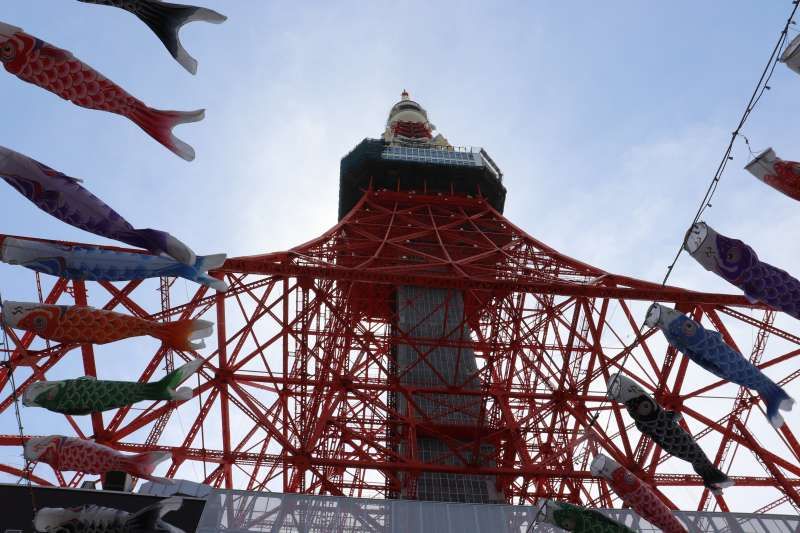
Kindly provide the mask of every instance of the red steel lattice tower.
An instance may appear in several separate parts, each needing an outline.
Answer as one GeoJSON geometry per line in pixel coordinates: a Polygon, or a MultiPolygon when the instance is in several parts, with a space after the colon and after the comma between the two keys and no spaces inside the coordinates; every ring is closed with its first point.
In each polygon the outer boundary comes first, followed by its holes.
{"type": "MultiPolygon", "coordinates": [[[[778,433],[765,423],[759,398],[703,372],[668,346],[656,330],[640,327],[647,304],[656,301],[673,305],[718,331],[782,386],[794,387],[800,338],[776,325],[776,314],[737,295],[700,293],[612,274],[563,255],[526,234],[502,215],[506,192],[499,169],[484,150],[455,148],[430,125],[425,110],[405,94],[392,110],[382,139],[366,139],[341,161],[339,223],[320,237],[287,251],[229,259],[217,274],[232,286],[224,295],[200,287],[179,305],[168,279],[161,282],[162,299],[153,298],[154,282],[84,283],[42,277],[44,302],[91,304],[157,320],[203,317],[217,322],[216,344],[197,354],[153,348],[155,354],[125,359],[144,381],[152,379],[162,368],[199,355],[207,359],[196,380],[194,397],[186,402],[144,404],[89,417],[66,417],[24,409],[25,418],[50,416],[62,422],[62,433],[90,437],[124,451],[168,449],[174,456],[163,475],[198,479],[219,487],[342,495],[463,501],[528,503],[545,496],[604,507],[621,506],[606,484],[592,477],[587,464],[598,450],[612,457],[657,489],[671,507],[746,511],[800,507],[800,449],[793,415],[778,433]],[[650,391],[663,406],[683,413],[683,425],[696,436],[710,458],[737,482],[721,496],[711,495],[687,465],[666,456],[635,429],[623,406],[605,400],[605,382],[620,369],[650,391]]],[[[53,375],[68,360],[92,376],[111,363],[88,346],[53,344],[8,329],[10,366],[0,369],[0,414],[7,416],[13,408],[8,372],[13,369],[20,394],[34,381],[53,375]]],[[[28,475],[10,458],[22,439],[4,422],[0,473],[28,475]]],[[[54,473],[47,465],[33,465],[30,477],[36,482],[78,486],[84,477],[54,473]]]]}

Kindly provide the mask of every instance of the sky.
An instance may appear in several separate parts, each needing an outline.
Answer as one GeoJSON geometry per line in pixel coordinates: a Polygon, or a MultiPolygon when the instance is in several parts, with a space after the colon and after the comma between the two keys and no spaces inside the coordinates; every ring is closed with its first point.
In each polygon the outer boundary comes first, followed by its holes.
{"type": "MultiPolygon", "coordinates": [[[[454,145],[483,146],[502,169],[508,193],[505,215],[534,237],[571,256],[611,272],[659,282],[680,243],[790,9],[789,0],[557,2],[528,1],[352,2],[205,1],[230,19],[221,26],[193,23],[181,33],[186,48],[200,61],[197,77],[186,73],[139,20],[125,11],[68,0],[6,0],[0,7],[0,19],[67,50],[155,108],[183,110],[207,109],[205,121],[177,128],[176,134],[196,148],[197,159],[188,164],[160,146],[124,117],[81,109],[6,73],[0,74],[0,143],[75,177],[135,225],[168,230],[202,253],[253,254],[289,248],[317,236],[336,222],[339,159],[365,137],[379,137],[389,109],[404,88],[427,109],[431,120],[454,145]]],[[[742,169],[751,155],[742,142],[736,142],[734,158],[704,219],[721,232],[752,244],[764,260],[791,270],[800,256],[795,234],[800,214],[794,201],[763,185],[742,169]]],[[[796,143],[800,123],[788,112],[800,90],[800,77],[779,64],[768,91],[743,131],[755,151],[771,146],[785,159],[800,159],[796,143]]],[[[0,189],[0,233],[113,244],[51,219],[7,186],[0,189]]],[[[726,284],[683,255],[669,282],[697,290],[733,292],[726,284]]],[[[0,289],[6,299],[25,299],[33,289],[30,272],[0,264],[0,289]]],[[[796,322],[781,322],[795,332],[796,322]]]]}

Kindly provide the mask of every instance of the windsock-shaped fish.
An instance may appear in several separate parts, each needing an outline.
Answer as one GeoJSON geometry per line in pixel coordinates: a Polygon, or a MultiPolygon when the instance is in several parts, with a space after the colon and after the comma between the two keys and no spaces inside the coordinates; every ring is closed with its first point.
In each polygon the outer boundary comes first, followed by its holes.
{"type": "Polygon", "coordinates": [[[96,71],[73,56],[70,52],[58,48],[26,33],[20,28],[0,22],[0,60],[7,71],[23,80],[47,90],[84,108],[111,112],[127,117],[157,141],[185,160],[190,161],[196,156],[193,148],[173,135],[172,129],[179,124],[201,121],[204,117],[204,110],[188,112],[164,111],[151,108],[96,71]]]}
{"type": "Polygon", "coordinates": [[[88,440],[55,435],[53,436],[31,438],[24,445],[24,457],[29,461],[34,461],[48,464],[58,471],[73,471],[91,474],[104,474],[110,471],[118,471],[125,472],[133,476],[159,482],[164,480],[153,476],[153,472],[158,464],[171,458],[171,453],[160,451],[148,452],[132,455],[126,455],[106,446],[88,440]]]}
{"type": "Polygon", "coordinates": [[[539,512],[542,521],[556,526],[566,531],[578,533],[635,533],[633,530],[620,523],[609,518],[599,512],[563,502],[551,500],[544,500],[539,512]]]}
{"type": "Polygon", "coordinates": [[[219,24],[228,18],[210,9],[188,5],[174,4],[157,0],[78,0],[82,2],[117,7],[133,13],[151,29],[161,41],[173,57],[190,73],[196,74],[197,68],[197,62],[183,47],[179,38],[179,31],[185,24],[196,21],[202,21],[219,24]]]}
{"type": "Polygon", "coordinates": [[[205,285],[222,293],[227,290],[227,285],[221,280],[209,276],[207,271],[221,267],[226,259],[225,254],[197,257],[193,266],[186,265],[168,257],[131,252],[112,251],[85,245],[64,245],[51,242],[0,236],[0,261],[15,265],[20,265],[38,272],[75,280],[108,281],[125,281],[158,277],[179,277],[205,285]]]}
{"type": "Polygon", "coordinates": [[[165,345],[178,350],[195,350],[205,347],[204,341],[192,342],[211,335],[213,331],[213,323],[202,320],[181,320],[173,322],[156,322],[105,310],[99,310],[92,307],[52,305],[24,302],[4,301],[2,305],[2,314],[5,324],[13,328],[30,331],[45,339],[65,343],[79,343],[104,344],[132,337],[147,335],[163,341],[165,345]]]}
{"type": "Polygon", "coordinates": [[[800,163],[789,161],[785,161],[777,157],[773,149],[769,148],[760,154],[744,167],[758,179],[771,187],[796,200],[800,201],[800,163]]]}
{"type": "Polygon", "coordinates": [[[607,456],[599,454],[594,459],[590,467],[592,474],[596,477],[603,477],[613,489],[622,499],[624,504],[629,506],[638,514],[653,525],[659,528],[665,533],[687,533],[685,528],[651,489],[629,471],[607,456]]]}
{"type": "Polygon", "coordinates": [[[741,354],[726,344],[719,332],[707,330],[700,324],[677,311],[655,303],[650,306],[645,323],[651,327],[659,326],[669,343],[700,366],[720,378],[747,388],[757,391],[766,404],[767,417],[774,428],[780,428],[784,422],[779,410],[791,410],[794,400],[790,398],[782,388],[771,380],[741,354]]]}
{"type": "Polygon", "coordinates": [[[751,302],[762,302],[777,310],[782,311],[800,320],[800,282],[785,271],[759,260],[754,250],[742,241],[721,235],[703,222],[697,222],[688,232],[683,246],[705,269],[715,273],[730,283],[740,288],[751,302]]]}
{"type": "Polygon", "coordinates": [[[800,35],[794,37],[785,49],[780,58],[780,61],[786,64],[788,68],[797,73],[800,74],[800,35]]]}
{"type": "Polygon", "coordinates": [[[607,394],[610,399],[625,404],[628,412],[641,432],[649,437],[667,453],[690,463],[697,474],[703,478],[705,486],[716,493],[734,484],[726,475],[714,466],[692,436],[677,423],[682,419],[679,413],[665,410],[659,405],[634,381],[620,374],[616,374],[609,380],[607,394]]]}
{"type": "Polygon", "coordinates": [[[23,405],[31,407],[42,407],[50,411],[71,415],[84,415],[113,409],[134,404],[145,400],[184,401],[192,397],[192,389],[188,387],[176,388],[201,367],[203,360],[197,359],[178,368],[159,381],[152,383],[145,383],[98,380],[94,377],[86,376],[81,378],[61,381],[42,381],[31,384],[25,391],[22,399],[23,405]]]}
{"type": "Polygon", "coordinates": [[[144,508],[137,512],[131,513],[122,510],[92,505],[70,508],[42,508],[36,512],[33,523],[35,530],[40,533],[186,533],[182,529],[172,526],[163,520],[163,516],[168,513],[179,509],[183,504],[183,499],[179,497],[171,497],[144,508]]]}
{"type": "Polygon", "coordinates": [[[152,229],[136,229],[116,212],[80,185],[80,180],[63,174],[10,149],[0,146],[0,177],[43,211],[66,223],[83,230],[137,247],[144,248],[155,254],[166,254],[185,264],[193,265],[196,259],[195,253],[186,245],[168,233],[152,229]]]}

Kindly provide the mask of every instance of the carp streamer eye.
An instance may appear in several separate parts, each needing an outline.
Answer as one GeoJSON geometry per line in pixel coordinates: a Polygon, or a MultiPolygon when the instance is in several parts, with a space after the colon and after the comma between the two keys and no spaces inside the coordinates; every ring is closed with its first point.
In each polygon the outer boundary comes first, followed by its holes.
{"type": "Polygon", "coordinates": [[[15,47],[10,41],[7,41],[0,46],[0,60],[4,61],[8,61],[13,60],[16,54],[15,47]]]}
{"type": "Polygon", "coordinates": [[[577,525],[575,518],[571,516],[562,518],[559,522],[559,527],[568,531],[574,531],[577,525]]]}
{"type": "Polygon", "coordinates": [[[697,330],[697,326],[694,322],[688,321],[683,324],[682,329],[685,335],[693,335],[695,334],[697,330]]]}
{"type": "Polygon", "coordinates": [[[737,245],[729,249],[726,254],[726,261],[733,263],[737,262],[741,259],[742,255],[741,249],[737,245]]]}
{"type": "Polygon", "coordinates": [[[641,402],[637,407],[637,413],[644,416],[651,414],[652,410],[652,406],[651,406],[650,402],[641,402]]]}
{"type": "Polygon", "coordinates": [[[33,319],[33,324],[36,330],[39,331],[46,329],[47,325],[47,319],[42,316],[38,316],[33,319]]]}

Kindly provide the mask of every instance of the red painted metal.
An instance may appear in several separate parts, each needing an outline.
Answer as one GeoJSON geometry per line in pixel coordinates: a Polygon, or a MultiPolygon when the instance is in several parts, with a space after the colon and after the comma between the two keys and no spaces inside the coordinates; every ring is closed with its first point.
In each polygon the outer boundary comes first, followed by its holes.
{"type": "MultiPolygon", "coordinates": [[[[177,304],[177,290],[159,298],[149,283],[67,283],[44,277],[48,302],[82,303],[87,293],[91,304],[160,320],[203,317],[217,322],[217,344],[200,354],[207,361],[192,384],[195,397],[185,402],[142,404],[89,419],[91,424],[69,419],[64,427],[126,451],[169,449],[174,455],[167,476],[194,478],[222,487],[359,496],[395,496],[422,472],[490,475],[508,502],[531,502],[540,497],[555,497],[598,506],[620,506],[608,487],[591,476],[587,465],[595,451],[606,453],[661,491],[665,502],[677,507],[675,488],[688,489],[695,507],[745,511],[800,506],[800,455],[793,416],[777,438],[781,446],[763,445],[747,423],[761,416],[759,398],[710,377],[667,346],[659,332],[640,326],[646,305],[653,300],[673,304],[721,332],[775,378],[800,355],[800,338],[774,325],[774,314],[740,296],[695,292],[612,274],[560,254],[519,229],[479,197],[370,190],[341,222],[318,238],[287,251],[229,259],[218,273],[232,288],[218,296],[201,287],[177,304]],[[635,429],[623,408],[604,399],[605,380],[623,367],[667,407],[680,411],[709,456],[730,473],[743,497],[711,497],[691,470],[681,470],[635,429]],[[397,319],[396,287],[403,285],[453,289],[464,295],[462,324],[472,332],[468,339],[410,337],[393,326],[397,319]],[[478,386],[426,387],[404,384],[393,363],[397,344],[417,346],[422,365],[431,346],[465,347],[476,353],[478,386]],[[421,393],[475,398],[480,403],[483,423],[477,427],[457,426],[397,409],[398,397],[413,405],[421,393]],[[414,444],[421,434],[446,442],[448,450],[439,457],[419,457],[414,444]],[[723,408],[706,409],[710,397],[723,408]],[[762,495],[749,503],[747,490],[762,495]]],[[[67,354],[79,349],[87,372],[113,363],[84,347],[55,345],[9,331],[14,346],[10,356],[20,390],[59,367],[67,354]]],[[[125,359],[143,380],[150,380],[159,368],[199,354],[156,349],[153,356],[125,359]]],[[[13,408],[5,368],[0,370],[0,414],[13,408]]],[[[18,449],[20,439],[11,426],[1,428],[0,445],[18,449]]],[[[34,481],[70,482],[37,464],[34,481]]],[[[785,370],[782,384],[792,382],[800,373],[785,370]]],[[[24,417],[58,415],[26,409],[24,417]]],[[[20,473],[14,465],[0,465],[0,472],[20,473]]]]}
{"type": "Polygon", "coordinates": [[[408,138],[416,139],[425,138],[429,139],[432,138],[432,133],[429,127],[423,123],[407,121],[396,121],[392,126],[392,130],[395,135],[399,135],[408,138]]]}

